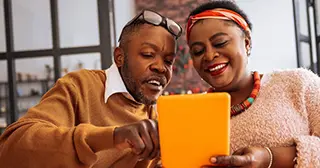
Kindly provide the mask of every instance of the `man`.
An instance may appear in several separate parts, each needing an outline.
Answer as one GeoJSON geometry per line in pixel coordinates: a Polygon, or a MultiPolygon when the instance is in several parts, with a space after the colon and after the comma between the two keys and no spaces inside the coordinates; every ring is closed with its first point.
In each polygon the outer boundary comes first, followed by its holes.
{"type": "Polygon", "coordinates": [[[114,167],[118,168],[141,167],[148,167],[152,164],[151,160],[159,155],[159,144],[156,119],[156,115],[152,107],[172,77],[172,65],[175,59],[176,45],[176,40],[181,34],[181,27],[174,22],[152,11],[144,10],[125,26],[119,41],[120,45],[114,51],[115,64],[105,71],[97,70],[84,70],[70,73],[58,80],[53,88],[45,94],[39,104],[29,109],[26,115],[15,123],[9,126],[0,139],[0,165],[7,168],[18,167],[42,168],[47,167],[90,167],[99,168],[114,167]]]}

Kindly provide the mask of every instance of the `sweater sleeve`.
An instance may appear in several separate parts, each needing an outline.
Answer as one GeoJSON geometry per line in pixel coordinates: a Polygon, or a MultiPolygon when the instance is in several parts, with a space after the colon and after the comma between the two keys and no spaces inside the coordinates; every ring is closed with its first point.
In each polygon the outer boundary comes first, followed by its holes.
{"type": "Polygon", "coordinates": [[[307,112],[309,125],[310,129],[310,136],[300,136],[295,139],[297,150],[297,163],[296,168],[315,167],[320,167],[320,78],[315,74],[309,71],[308,72],[303,73],[301,77],[303,81],[303,88],[305,88],[303,95],[304,99],[305,107],[307,112]]]}
{"type": "Polygon", "coordinates": [[[99,127],[89,124],[77,124],[78,110],[79,88],[72,82],[72,76],[68,75],[57,81],[54,87],[45,94],[38,105],[29,109],[26,115],[13,124],[9,126],[0,138],[0,165],[7,168],[20,167],[41,168],[50,166],[51,167],[90,167],[96,162],[97,158],[96,152],[113,147],[113,133],[114,127],[99,127]]]}

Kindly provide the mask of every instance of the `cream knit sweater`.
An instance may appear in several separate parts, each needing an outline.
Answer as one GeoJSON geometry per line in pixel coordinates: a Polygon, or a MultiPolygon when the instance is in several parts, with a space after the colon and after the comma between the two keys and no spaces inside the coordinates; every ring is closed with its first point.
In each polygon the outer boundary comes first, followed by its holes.
{"type": "Polygon", "coordinates": [[[240,148],[250,146],[257,146],[278,147],[291,146],[296,145],[297,149],[297,162],[296,167],[301,168],[320,168],[320,82],[320,78],[309,70],[301,69],[276,71],[264,75],[261,81],[261,89],[256,99],[251,107],[243,113],[236,116],[231,119],[231,150],[234,151],[240,148]]]}

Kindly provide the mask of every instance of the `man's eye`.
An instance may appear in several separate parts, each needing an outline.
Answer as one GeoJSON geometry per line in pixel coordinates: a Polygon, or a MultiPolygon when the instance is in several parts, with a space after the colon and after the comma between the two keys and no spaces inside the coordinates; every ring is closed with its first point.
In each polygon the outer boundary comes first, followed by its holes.
{"type": "Polygon", "coordinates": [[[165,61],[168,65],[173,65],[173,61],[172,60],[169,60],[165,61]]]}

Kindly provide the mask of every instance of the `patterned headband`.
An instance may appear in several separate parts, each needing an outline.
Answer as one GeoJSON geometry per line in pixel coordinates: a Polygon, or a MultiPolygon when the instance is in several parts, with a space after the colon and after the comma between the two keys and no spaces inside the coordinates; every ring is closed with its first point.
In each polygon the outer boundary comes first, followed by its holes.
{"type": "Polygon", "coordinates": [[[235,22],[242,28],[250,34],[251,32],[249,26],[243,17],[237,13],[231,10],[223,9],[214,9],[212,10],[208,10],[198,14],[189,17],[186,29],[186,37],[188,42],[189,40],[190,32],[195,23],[199,20],[206,19],[215,18],[213,19],[218,19],[231,20],[235,22]]]}

